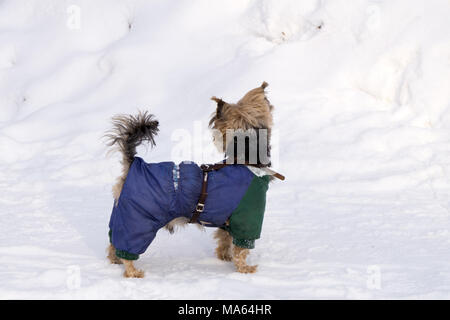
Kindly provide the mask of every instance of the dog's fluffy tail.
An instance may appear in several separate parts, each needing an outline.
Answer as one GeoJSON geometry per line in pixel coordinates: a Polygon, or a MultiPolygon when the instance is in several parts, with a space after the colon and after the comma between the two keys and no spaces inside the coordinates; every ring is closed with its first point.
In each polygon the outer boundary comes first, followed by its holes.
{"type": "Polygon", "coordinates": [[[154,136],[155,137],[159,131],[158,127],[159,123],[154,117],[154,116],[146,111],[140,112],[135,116],[131,115],[118,115],[112,118],[113,126],[112,130],[108,132],[105,136],[108,140],[108,146],[117,147],[123,156],[122,164],[124,165],[126,172],[133,161],[136,154],[136,149],[142,142],[149,142],[153,148],[155,144],[154,136]]]}

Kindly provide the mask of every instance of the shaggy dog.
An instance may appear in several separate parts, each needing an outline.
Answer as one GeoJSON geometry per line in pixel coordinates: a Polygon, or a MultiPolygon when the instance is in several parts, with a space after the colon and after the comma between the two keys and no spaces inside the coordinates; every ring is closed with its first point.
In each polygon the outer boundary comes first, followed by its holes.
{"type": "MultiPolygon", "coordinates": [[[[265,90],[268,84],[264,81],[261,86],[250,91],[235,104],[228,103],[215,97],[211,98],[217,103],[217,109],[212,115],[209,124],[214,133],[214,143],[219,150],[225,154],[224,166],[219,170],[210,170],[206,202],[198,213],[200,221],[195,221],[199,226],[217,227],[214,237],[217,241],[216,255],[221,260],[234,262],[238,272],[245,273],[254,273],[258,267],[247,265],[246,260],[250,249],[254,247],[254,240],[259,238],[265,206],[265,198],[268,182],[278,175],[270,169],[270,136],[272,124],[272,106],[266,97],[265,90]]],[[[154,147],[154,138],[158,131],[158,123],[151,114],[144,112],[135,116],[121,115],[113,118],[113,129],[106,135],[109,140],[108,146],[115,146],[122,154],[122,172],[113,188],[114,205],[110,223],[110,245],[108,249],[108,257],[111,263],[124,264],[125,270],[124,277],[144,277],[144,272],[135,268],[133,262],[144,252],[155,236],[157,231],[164,226],[172,234],[175,226],[193,222],[193,212],[199,209],[199,199],[205,172],[193,162],[183,162],[177,165],[172,162],[153,163],[149,164],[136,156],[136,147],[143,142],[148,142],[154,147]]]]}

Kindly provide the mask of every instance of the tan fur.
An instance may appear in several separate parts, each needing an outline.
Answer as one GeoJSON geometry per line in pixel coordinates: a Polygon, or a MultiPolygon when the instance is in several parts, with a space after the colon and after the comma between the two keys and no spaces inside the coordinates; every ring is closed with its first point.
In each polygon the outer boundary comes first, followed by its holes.
{"type": "Polygon", "coordinates": [[[111,243],[108,248],[108,254],[107,256],[111,264],[124,264],[125,268],[124,277],[131,278],[143,278],[145,273],[141,270],[136,269],[134,266],[133,261],[124,259],[121,259],[116,256],[116,250],[115,248],[111,243]]]}
{"type": "Polygon", "coordinates": [[[125,180],[128,173],[128,170],[129,166],[125,166],[124,165],[122,174],[121,176],[117,178],[116,182],[112,189],[113,197],[115,201],[116,206],[117,204],[119,199],[125,180]]]}
{"type": "MultiPolygon", "coordinates": [[[[173,234],[177,228],[181,228],[184,227],[189,224],[189,219],[185,217],[180,217],[172,220],[164,227],[169,233],[173,234]]],[[[196,227],[201,230],[204,231],[205,227],[203,225],[199,224],[195,224],[196,227]]]]}
{"type": "Polygon", "coordinates": [[[144,276],[144,271],[140,270],[135,268],[132,260],[120,259],[124,265],[125,267],[124,277],[131,278],[143,278],[144,276]]]}
{"type": "Polygon", "coordinates": [[[108,253],[107,257],[109,260],[111,264],[122,264],[122,262],[116,255],[116,251],[115,247],[111,244],[110,244],[107,249],[108,253]]]}
{"type": "Polygon", "coordinates": [[[257,271],[257,266],[251,266],[247,265],[246,259],[249,253],[249,250],[232,245],[232,238],[230,234],[226,231],[218,228],[213,237],[217,240],[218,245],[216,249],[216,255],[220,260],[229,261],[233,261],[235,265],[238,272],[245,273],[253,273],[257,271]]]}
{"type": "Polygon", "coordinates": [[[234,246],[233,249],[233,261],[235,265],[238,272],[243,273],[252,273],[256,272],[257,268],[257,265],[251,266],[247,265],[246,259],[249,253],[249,249],[239,248],[241,247],[234,246]]]}
{"type": "Polygon", "coordinates": [[[122,171],[121,176],[117,177],[116,182],[113,187],[112,191],[116,206],[118,201],[124,184],[129,171],[129,169],[131,164],[125,155],[122,159],[121,161],[122,167],[122,171]]]}
{"type": "MultiPolygon", "coordinates": [[[[122,167],[122,171],[121,176],[117,177],[116,182],[113,186],[112,191],[113,196],[116,206],[118,201],[124,184],[130,168],[131,164],[126,156],[123,154],[121,162],[122,167]]],[[[118,117],[114,118],[118,120],[118,117]]]]}
{"type": "Polygon", "coordinates": [[[231,249],[232,245],[232,238],[230,234],[226,231],[219,228],[215,231],[214,237],[217,241],[218,246],[217,247],[215,251],[216,252],[216,256],[221,260],[227,261],[231,261],[232,259],[231,249]]]}
{"type": "Polygon", "coordinates": [[[189,219],[185,217],[180,217],[172,220],[165,226],[165,229],[169,231],[169,233],[173,234],[177,228],[186,226],[189,222],[189,219]]]}
{"type": "MultiPolygon", "coordinates": [[[[273,107],[268,100],[265,94],[265,89],[268,85],[265,81],[261,86],[251,90],[241,99],[235,104],[228,103],[218,98],[214,97],[210,98],[218,103],[218,107],[216,111],[212,116],[210,122],[210,127],[221,132],[223,141],[226,142],[226,130],[230,129],[239,130],[239,129],[246,130],[254,128],[266,128],[268,131],[268,137],[270,140],[270,133],[273,121],[272,114],[273,107]]],[[[223,143],[223,150],[219,150],[224,152],[227,146],[223,143]]]]}

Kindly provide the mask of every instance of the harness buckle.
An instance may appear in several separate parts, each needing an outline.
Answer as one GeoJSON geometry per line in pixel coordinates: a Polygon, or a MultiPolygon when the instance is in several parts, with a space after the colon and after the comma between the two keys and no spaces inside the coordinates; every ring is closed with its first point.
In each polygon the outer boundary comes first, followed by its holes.
{"type": "Polygon", "coordinates": [[[196,211],[200,213],[202,213],[204,211],[204,207],[205,205],[201,203],[198,203],[196,207],[196,211]]]}

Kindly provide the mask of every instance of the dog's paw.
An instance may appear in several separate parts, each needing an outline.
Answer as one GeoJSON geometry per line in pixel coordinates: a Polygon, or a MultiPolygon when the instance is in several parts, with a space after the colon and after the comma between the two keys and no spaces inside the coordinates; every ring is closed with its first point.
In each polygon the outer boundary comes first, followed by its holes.
{"type": "Polygon", "coordinates": [[[133,269],[135,270],[126,270],[124,273],[124,277],[129,278],[143,278],[144,276],[144,271],[137,269],[133,269]]]}
{"type": "Polygon", "coordinates": [[[243,273],[255,273],[257,271],[257,267],[259,266],[255,265],[251,266],[246,265],[244,266],[239,266],[237,269],[238,272],[243,273]]]}
{"type": "Polygon", "coordinates": [[[222,248],[216,248],[216,255],[218,259],[225,261],[232,261],[232,256],[229,251],[222,250],[224,249],[222,248]]]}
{"type": "Polygon", "coordinates": [[[111,264],[123,264],[123,263],[115,254],[113,255],[109,254],[107,257],[111,264]]]}

